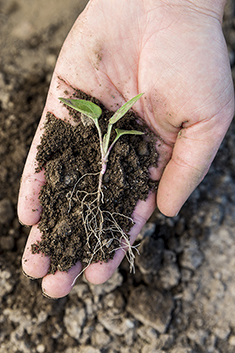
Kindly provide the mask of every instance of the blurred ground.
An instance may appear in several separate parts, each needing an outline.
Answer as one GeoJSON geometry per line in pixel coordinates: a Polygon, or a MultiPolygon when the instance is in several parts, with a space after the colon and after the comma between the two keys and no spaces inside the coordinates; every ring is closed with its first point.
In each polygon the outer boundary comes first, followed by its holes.
{"type": "MultiPolygon", "coordinates": [[[[55,62],[62,44],[75,19],[87,1],[58,0],[0,0],[0,210],[0,353],[44,353],[58,352],[73,353],[99,353],[131,352],[156,353],[160,352],[179,353],[226,353],[235,352],[235,165],[235,127],[233,123],[206,178],[190,198],[178,217],[169,219],[155,213],[139,237],[142,241],[141,255],[136,262],[136,275],[128,273],[128,264],[124,261],[119,270],[106,284],[99,286],[88,285],[81,277],[68,297],[55,301],[44,298],[41,294],[40,281],[32,281],[22,276],[20,259],[29,230],[18,223],[16,211],[18,188],[25,159],[42,110],[55,62]]],[[[229,0],[227,4],[224,21],[224,27],[234,79],[235,75],[235,0],[229,0]]]]}

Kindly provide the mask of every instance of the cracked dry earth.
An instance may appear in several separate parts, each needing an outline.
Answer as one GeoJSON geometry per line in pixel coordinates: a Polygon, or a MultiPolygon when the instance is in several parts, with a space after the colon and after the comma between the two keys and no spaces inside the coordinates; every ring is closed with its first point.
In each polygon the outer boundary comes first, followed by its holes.
{"type": "MultiPolygon", "coordinates": [[[[235,351],[235,217],[235,151],[235,126],[233,122],[206,178],[193,194],[176,218],[169,219],[155,212],[139,236],[141,254],[136,260],[136,274],[129,274],[129,265],[125,260],[116,273],[107,283],[97,286],[90,285],[81,277],[68,297],[54,301],[41,296],[40,281],[27,280],[21,273],[20,259],[29,230],[18,223],[16,205],[20,178],[26,156],[42,110],[55,62],[64,39],[78,14],[87,2],[67,0],[65,9],[63,0],[43,0],[39,2],[28,0],[0,0],[0,50],[1,54],[0,73],[0,279],[0,353],[48,353],[52,352],[75,353],[160,353],[231,353],[235,351]]],[[[235,78],[235,3],[231,0],[227,2],[223,27],[227,42],[232,70],[235,78]]]]}

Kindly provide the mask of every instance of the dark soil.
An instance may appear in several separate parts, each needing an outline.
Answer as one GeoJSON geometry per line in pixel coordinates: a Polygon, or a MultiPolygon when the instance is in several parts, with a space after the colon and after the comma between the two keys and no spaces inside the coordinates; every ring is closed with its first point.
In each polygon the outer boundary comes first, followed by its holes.
{"type": "MultiPolygon", "coordinates": [[[[121,137],[114,146],[110,154],[107,169],[103,179],[102,191],[104,195],[100,204],[101,214],[96,207],[90,215],[92,206],[97,204],[97,193],[101,160],[98,134],[95,124],[84,126],[80,118],[80,113],[68,108],[76,123],[73,127],[69,122],[58,119],[48,111],[43,135],[37,152],[38,171],[45,167],[46,182],[40,193],[40,202],[43,209],[38,227],[43,235],[40,243],[32,245],[32,252],[41,252],[51,258],[50,274],[57,270],[66,271],[79,260],[85,265],[91,262],[107,261],[114,256],[115,249],[119,248],[123,239],[115,224],[127,233],[133,225],[131,217],[138,200],[146,200],[150,191],[155,188],[157,183],[152,181],[149,176],[149,166],[157,166],[156,137],[147,127],[136,115],[131,110],[116,124],[115,128],[144,131],[145,135],[126,135],[121,137]],[[103,230],[99,241],[98,229],[101,216],[103,219],[103,230]],[[97,231],[88,233],[88,226],[97,231]],[[85,229],[84,219],[88,219],[88,224],[85,229]],[[103,249],[97,250],[101,243],[103,249]]],[[[90,100],[102,107],[103,114],[99,119],[102,135],[106,133],[108,121],[113,114],[102,106],[99,101],[79,91],[75,91],[74,97],[90,100]]],[[[111,141],[115,138],[115,131],[112,132],[111,141]]]]}
{"type": "MultiPolygon", "coordinates": [[[[68,296],[57,300],[50,300],[41,295],[41,280],[33,280],[24,277],[21,271],[21,258],[30,229],[18,223],[16,208],[20,179],[28,151],[42,112],[56,59],[65,38],[80,11],[87,1],[81,0],[63,0],[0,0],[0,186],[0,353],[138,353],[154,352],[169,353],[235,353],[235,347],[235,193],[235,120],[230,128],[207,176],[190,198],[177,217],[169,218],[163,216],[156,211],[136,241],[141,242],[140,253],[135,262],[135,274],[129,272],[129,265],[125,258],[110,281],[102,285],[91,285],[81,276],[68,296]],[[170,313],[173,301],[174,309],[170,313]]],[[[226,37],[233,77],[235,81],[235,0],[227,0],[223,27],[226,37]]]]}

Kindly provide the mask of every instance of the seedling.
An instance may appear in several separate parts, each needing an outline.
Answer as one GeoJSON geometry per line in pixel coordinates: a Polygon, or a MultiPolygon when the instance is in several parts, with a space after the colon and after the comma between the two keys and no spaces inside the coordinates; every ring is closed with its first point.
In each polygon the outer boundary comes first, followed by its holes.
{"type": "MultiPolygon", "coordinates": [[[[81,179],[89,174],[83,175],[75,184],[70,196],[69,213],[71,209],[71,200],[75,193],[77,199],[79,199],[78,194],[82,193],[86,195],[80,200],[84,227],[87,235],[87,243],[89,247],[89,240],[91,236],[95,236],[97,240],[97,245],[95,249],[93,249],[93,254],[102,249],[103,246],[109,247],[111,241],[118,238],[115,234],[117,232],[121,234],[121,238],[125,243],[124,247],[128,246],[129,258],[132,268],[134,256],[131,250],[131,246],[127,236],[117,223],[115,219],[115,215],[105,210],[100,210],[100,202],[103,203],[102,181],[107,168],[108,158],[113,147],[120,137],[127,134],[136,135],[140,135],[145,134],[141,131],[131,130],[115,129],[116,136],[112,142],[110,142],[111,134],[114,124],[117,123],[140,98],[143,94],[142,93],[137,95],[120,107],[109,120],[107,131],[103,137],[99,124],[99,119],[102,115],[102,111],[100,107],[92,102],[80,99],[75,99],[59,98],[61,102],[77,111],[81,113],[81,119],[84,125],[95,124],[98,132],[101,156],[101,169],[99,173],[99,177],[98,188],[95,200],[87,202],[87,196],[92,194],[79,190],[75,191],[76,188],[81,179]],[[102,238],[102,234],[106,231],[103,226],[106,219],[112,226],[110,229],[113,235],[113,239],[108,239],[104,244],[102,238]]],[[[120,239],[120,247],[123,248],[123,247],[120,239]]],[[[126,216],[118,214],[120,216],[126,217],[126,216]]],[[[89,262],[89,264],[92,260],[92,256],[89,262]]]]}
{"type": "Polygon", "coordinates": [[[89,124],[89,118],[94,123],[97,129],[99,137],[100,145],[101,159],[102,165],[99,179],[98,196],[99,197],[98,201],[100,201],[101,190],[102,182],[103,175],[105,174],[109,155],[114,145],[120,137],[127,134],[137,135],[141,135],[144,133],[139,131],[133,130],[129,130],[115,129],[116,133],[116,137],[113,142],[109,146],[110,142],[111,133],[113,125],[123,117],[127,112],[139,99],[143,95],[142,93],[132,98],[116,111],[109,121],[107,132],[103,137],[102,135],[98,120],[102,114],[102,110],[99,106],[92,102],[80,99],[73,99],[59,98],[61,102],[81,113],[81,117],[86,123],[84,124],[89,124]]]}

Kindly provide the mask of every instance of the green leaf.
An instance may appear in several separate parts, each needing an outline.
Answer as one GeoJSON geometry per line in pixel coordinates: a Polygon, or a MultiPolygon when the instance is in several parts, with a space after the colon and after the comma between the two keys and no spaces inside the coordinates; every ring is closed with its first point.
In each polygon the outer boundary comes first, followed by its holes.
{"type": "Polygon", "coordinates": [[[112,143],[109,149],[109,151],[111,150],[114,145],[120,137],[127,134],[138,135],[143,135],[144,133],[144,132],[133,130],[129,130],[115,129],[117,135],[116,136],[116,137],[112,143]]]}
{"type": "Polygon", "coordinates": [[[113,124],[112,125],[122,118],[128,111],[140,98],[143,94],[144,93],[141,93],[134,97],[123,105],[123,106],[118,109],[109,121],[109,124],[113,124]]]}
{"type": "Polygon", "coordinates": [[[118,138],[123,135],[129,134],[136,135],[142,135],[145,133],[141,131],[131,130],[129,130],[115,129],[117,135],[116,138],[118,138]]]}
{"type": "Polygon", "coordinates": [[[60,101],[65,104],[79,112],[85,115],[94,120],[96,120],[101,116],[102,112],[101,108],[97,105],[96,104],[86,100],[80,99],[73,99],[59,98],[60,101]]]}

